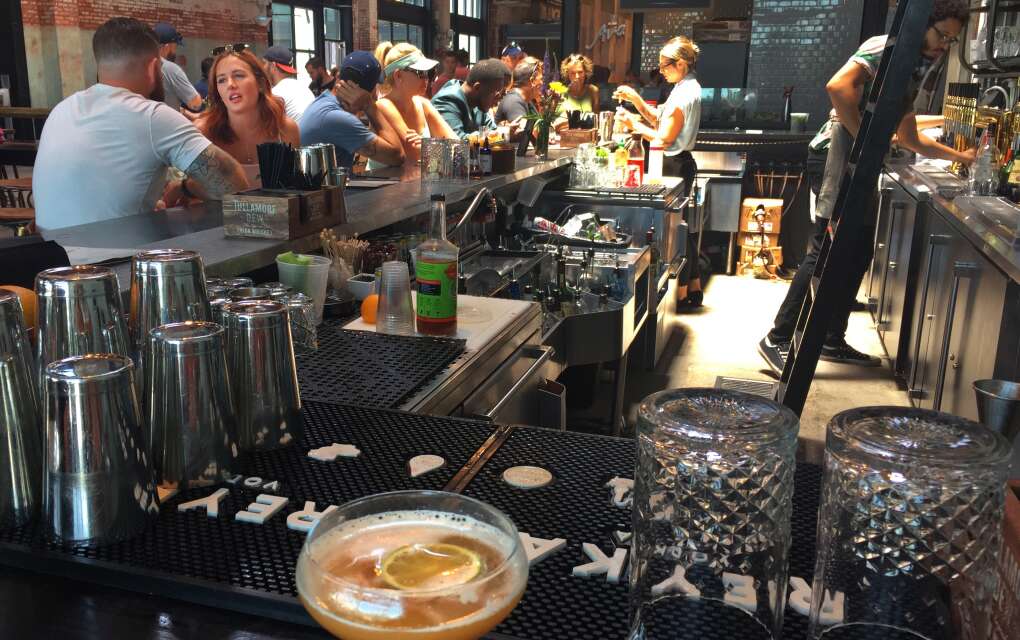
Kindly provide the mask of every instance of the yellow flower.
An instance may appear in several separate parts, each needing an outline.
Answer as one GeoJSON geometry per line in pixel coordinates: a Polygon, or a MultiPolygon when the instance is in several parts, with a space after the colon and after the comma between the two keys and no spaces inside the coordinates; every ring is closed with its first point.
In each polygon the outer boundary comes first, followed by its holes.
{"type": "Polygon", "coordinates": [[[549,89],[560,95],[564,95],[567,91],[567,86],[558,81],[554,81],[549,83],[549,89]]]}

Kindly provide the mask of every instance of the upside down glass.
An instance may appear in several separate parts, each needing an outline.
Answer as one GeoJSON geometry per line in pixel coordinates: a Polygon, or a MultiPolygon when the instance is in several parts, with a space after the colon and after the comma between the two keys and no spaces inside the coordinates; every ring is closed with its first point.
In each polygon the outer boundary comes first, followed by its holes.
{"type": "Polygon", "coordinates": [[[322,517],[306,540],[297,563],[296,582],[301,601],[313,618],[334,636],[347,640],[473,640],[482,637],[508,616],[523,595],[528,575],[528,561],[515,526],[503,513],[485,503],[457,494],[432,491],[401,491],[370,496],[345,504],[322,517]]]}
{"type": "Polygon", "coordinates": [[[788,408],[762,397],[734,391],[706,388],[666,390],[647,397],[639,407],[638,454],[633,503],[633,541],[630,559],[631,639],[672,640],[685,636],[684,628],[717,628],[722,638],[780,638],[788,579],[788,557],[798,419],[788,408]]]}
{"type": "Polygon", "coordinates": [[[824,474],[818,524],[817,551],[809,624],[811,638],[865,637],[876,640],[887,638],[925,638],[931,640],[983,640],[994,637],[990,630],[991,602],[996,583],[996,558],[1000,546],[1005,483],[1011,449],[1004,438],[983,426],[955,416],[925,410],[891,407],[866,407],[840,413],[830,421],[827,433],[824,474]]]}

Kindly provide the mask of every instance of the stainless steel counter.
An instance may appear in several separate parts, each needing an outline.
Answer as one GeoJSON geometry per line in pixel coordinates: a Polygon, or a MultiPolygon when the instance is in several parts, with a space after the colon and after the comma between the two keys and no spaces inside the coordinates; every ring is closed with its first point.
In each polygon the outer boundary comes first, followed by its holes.
{"type": "Polygon", "coordinates": [[[982,217],[957,205],[953,200],[939,195],[921,172],[907,164],[888,168],[887,173],[914,197],[920,201],[927,201],[962,235],[982,254],[1015,282],[1020,283],[1020,248],[1014,246],[992,230],[982,217]]]}
{"type": "MultiPolygon", "coordinates": [[[[220,203],[214,202],[60,229],[45,233],[45,237],[64,246],[135,250],[165,248],[180,248],[198,251],[202,255],[208,276],[234,276],[273,264],[277,255],[285,251],[313,251],[319,247],[318,234],[292,240],[272,240],[224,237],[220,203]]],[[[422,188],[415,169],[400,176],[403,182],[368,190],[351,190],[346,197],[348,221],[334,229],[337,234],[364,234],[428,211],[428,192],[422,188]]],[[[489,177],[463,184],[434,187],[432,191],[445,193],[448,203],[457,203],[484,186],[494,191],[511,186],[533,176],[551,173],[570,163],[570,158],[564,157],[544,161],[528,158],[517,158],[518,168],[514,173],[489,177]]],[[[122,264],[115,267],[123,290],[129,286],[129,265],[122,264]]]]}

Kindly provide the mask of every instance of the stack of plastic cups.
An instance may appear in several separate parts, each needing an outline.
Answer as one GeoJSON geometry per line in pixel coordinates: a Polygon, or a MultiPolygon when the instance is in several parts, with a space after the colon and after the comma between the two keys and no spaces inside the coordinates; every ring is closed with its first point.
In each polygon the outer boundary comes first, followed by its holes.
{"type": "Polygon", "coordinates": [[[280,281],[284,285],[292,288],[295,293],[303,293],[313,300],[314,307],[314,321],[316,326],[321,323],[325,299],[327,292],[327,283],[329,271],[332,261],[324,256],[312,255],[307,255],[309,262],[305,264],[295,264],[277,259],[277,265],[280,281]]]}
{"type": "Polygon", "coordinates": [[[382,272],[379,288],[380,293],[377,316],[376,329],[378,333],[402,335],[413,335],[415,331],[415,313],[412,303],[408,268],[406,263],[399,261],[389,261],[382,264],[382,272]]]}

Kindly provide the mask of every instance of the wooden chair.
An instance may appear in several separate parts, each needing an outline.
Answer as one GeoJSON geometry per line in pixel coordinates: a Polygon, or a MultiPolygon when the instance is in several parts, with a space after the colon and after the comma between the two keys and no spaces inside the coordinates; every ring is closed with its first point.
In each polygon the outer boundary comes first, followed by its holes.
{"type": "Polygon", "coordinates": [[[32,182],[31,178],[17,178],[13,179],[0,179],[0,207],[33,208],[34,204],[32,193],[32,182]]]}
{"type": "Polygon", "coordinates": [[[0,226],[12,228],[17,236],[29,235],[35,232],[35,210],[32,208],[20,207],[0,207],[0,226]]]}

